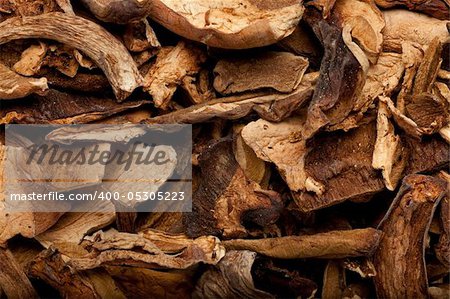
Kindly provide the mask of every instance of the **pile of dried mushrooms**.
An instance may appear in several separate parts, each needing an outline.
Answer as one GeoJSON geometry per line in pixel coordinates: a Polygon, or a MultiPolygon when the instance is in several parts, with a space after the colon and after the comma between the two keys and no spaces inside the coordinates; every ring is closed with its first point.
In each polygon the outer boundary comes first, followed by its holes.
{"type": "Polygon", "coordinates": [[[191,213],[152,213],[120,212],[112,205],[108,213],[96,202],[87,213],[6,213],[3,208],[3,166],[0,170],[0,298],[403,298],[449,298],[450,261],[449,124],[450,87],[450,3],[446,0],[282,0],[0,0],[0,167],[5,163],[5,124],[141,123],[148,124],[184,123],[193,125],[193,208],[191,213]]]}

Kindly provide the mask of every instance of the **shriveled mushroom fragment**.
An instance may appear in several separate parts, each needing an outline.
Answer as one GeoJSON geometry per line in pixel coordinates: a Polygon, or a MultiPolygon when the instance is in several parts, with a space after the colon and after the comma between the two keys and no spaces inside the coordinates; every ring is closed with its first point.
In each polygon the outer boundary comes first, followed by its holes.
{"type": "Polygon", "coordinates": [[[379,6],[383,8],[390,8],[394,7],[403,6],[411,10],[421,12],[428,15],[438,19],[446,20],[450,20],[450,4],[444,0],[428,0],[424,1],[412,0],[375,0],[375,3],[379,6]]]}
{"type": "Polygon", "coordinates": [[[248,298],[274,298],[276,297],[264,291],[260,290],[255,287],[252,275],[252,267],[255,261],[256,253],[247,250],[239,251],[231,251],[227,252],[223,259],[217,264],[215,268],[210,269],[204,273],[197,283],[196,287],[193,294],[193,298],[230,298],[238,296],[248,298]]]}
{"type": "Polygon", "coordinates": [[[134,62],[127,50],[119,41],[99,25],[80,17],[72,16],[62,13],[49,13],[34,17],[12,18],[0,23],[0,45],[13,40],[25,38],[42,38],[53,39],[72,47],[80,50],[87,55],[104,71],[110,82],[118,100],[123,100],[136,88],[141,85],[142,79],[134,62]]]}
{"type": "Polygon", "coordinates": [[[302,190],[306,188],[311,192],[317,188],[322,189],[320,184],[307,176],[304,169],[304,159],[307,152],[305,140],[301,136],[302,130],[305,120],[305,116],[296,116],[286,119],[285,121],[278,123],[269,122],[262,119],[252,122],[245,126],[241,133],[244,140],[255,152],[259,158],[275,164],[291,190],[296,191],[302,190]]]}
{"type": "Polygon", "coordinates": [[[208,234],[221,235],[225,237],[242,237],[248,235],[243,223],[252,223],[262,227],[274,223],[278,218],[282,208],[280,195],[274,191],[262,189],[259,184],[248,179],[236,160],[232,148],[232,138],[223,138],[207,148],[199,157],[199,163],[202,181],[193,196],[193,202],[192,213],[185,213],[183,219],[187,234],[192,237],[208,234]]]}
{"type": "Polygon", "coordinates": [[[187,76],[183,78],[181,86],[183,90],[187,93],[187,95],[192,103],[193,104],[200,104],[212,100],[215,96],[215,92],[210,81],[209,70],[203,69],[195,76],[187,76]]]}
{"type": "Polygon", "coordinates": [[[235,58],[220,60],[214,69],[215,78],[214,79],[214,88],[222,94],[229,94],[255,90],[263,88],[270,88],[280,92],[284,92],[288,93],[293,91],[298,87],[309,64],[307,59],[287,52],[267,52],[245,59],[239,58],[235,58]]]}
{"type": "Polygon", "coordinates": [[[22,75],[27,76],[31,76],[36,74],[42,66],[43,60],[47,52],[47,44],[40,42],[38,45],[32,45],[23,52],[19,61],[16,62],[13,67],[13,70],[22,75]]]}
{"type": "Polygon", "coordinates": [[[43,60],[42,65],[48,66],[56,69],[63,74],[69,77],[73,78],[78,72],[79,64],[74,54],[74,50],[72,48],[65,45],[57,44],[53,44],[48,47],[47,54],[43,60]]]}
{"type": "Polygon", "coordinates": [[[419,173],[430,173],[441,170],[445,167],[447,167],[450,159],[449,152],[449,144],[438,135],[433,135],[427,138],[423,138],[422,140],[412,137],[403,135],[402,140],[409,151],[409,158],[408,165],[405,171],[406,174],[419,173]]]}
{"type": "Polygon", "coordinates": [[[127,48],[131,51],[136,52],[140,52],[146,50],[150,48],[158,48],[161,46],[153,30],[146,19],[130,23],[126,26],[126,30],[124,36],[124,43],[127,48]]]}
{"type": "Polygon", "coordinates": [[[305,103],[311,96],[313,92],[315,83],[317,80],[318,72],[305,74],[301,83],[296,90],[289,94],[267,92],[259,91],[261,92],[247,93],[242,95],[219,98],[170,113],[147,120],[148,123],[197,123],[206,121],[214,118],[233,119],[238,119],[255,110],[262,118],[272,121],[280,121],[288,117],[305,103]]]}
{"type": "Polygon", "coordinates": [[[86,258],[72,258],[68,264],[72,267],[79,270],[93,269],[97,267],[109,265],[126,265],[133,266],[180,269],[184,269],[201,262],[208,264],[215,264],[225,255],[225,250],[217,238],[210,236],[203,236],[196,239],[189,239],[182,235],[169,235],[159,232],[149,230],[140,232],[136,234],[120,233],[113,229],[103,232],[101,231],[91,236],[85,237],[82,245],[91,251],[91,255],[86,258]]]}
{"type": "Polygon", "coordinates": [[[0,100],[5,100],[21,98],[33,93],[42,94],[48,89],[47,80],[46,78],[28,78],[20,75],[11,70],[6,66],[0,63],[0,100]]]}
{"type": "Polygon", "coordinates": [[[121,103],[117,103],[114,99],[106,98],[102,98],[62,92],[54,90],[49,90],[46,95],[40,96],[34,96],[23,104],[16,102],[9,102],[2,105],[2,110],[0,113],[0,124],[17,123],[50,123],[59,124],[86,123],[104,118],[117,113],[146,104],[149,101],[139,100],[131,100],[121,103]]]}
{"type": "Polygon", "coordinates": [[[149,92],[152,96],[156,107],[166,108],[174,93],[184,77],[188,75],[195,75],[200,69],[200,65],[207,59],[203,49],[191,44],[182,41],[177,44],[176,47],[160,52],[154,65],[149,70],[144,79],[145,81],[144,90],[149,92]]]}
{"type": "Polygon", "coordinates": [[[408,41],[417,43],[423,46],[430,44],[433,39],[437,38],[441,42],[445,42],[450,36],[447,26],[449,21],[440,20],[418,13],[405,10],[394,9],[383,11],[383,13],[386,23],[386,25],[383,31],[384,38],[383,49],[389,51],[401,51],[402,42],[408,41]]]}
{"type": "Polygon", "coordinates": [[[376,127],[374,123],[364,125],[345,133],[337,131],[316,136],[308,145],[309,150],[305,158],[305,167],[306,173],[316,181],[324,186],[324,192],[317,193],[307,192],[294,193],[294,198],[299,208],[305,212],[327,207],[350,199],[371,195],[381,191],[385,188],[381,175],[377,171],[372,168],[372,159],[376,136],[376,127]],[[332,161],[329,157],[333,157],[332,161]]]}
{"type": "Polygon", "coordinates": [[[250,250],[270,257],[284,259],[319,258],[338,258],[364,256],[370,256],[375,250],[381,237],[381,231],[371,228],[361,229],[337,231],[333,231],[311,235],[295,236],[290,236],[275,238],[269,238],[253,240],[247,239],[236,239],[224,241],[223,244],[227,250],[250,250]]]}
{"type": "Polygon", "coordinates": [[[8,298],[39,298],[31,283],[9,250],[0,248],[0,287],[4,292],[8,298]]]}
{"type": "Polygon", "coordinates": [[[377,273],[374,279],[377,295],[381,298],[397,298],[401,297],[414,298],[426,298],[428,294],[428,284],[424,258],[425,240],[434,210],[445,193],[446,185],[442,180],[428,176],[420,175],[411,175],[404,178],[402,185],[388,212],[378,227],[384,232],[374,258],[374,263],[377,273]]]}
{"type": "MultiPolygon", "coordinates": [[[[44,251],[35,258],[32,262],[27,265],[27,275],[41,280],[48,284],[57,290],[63,298],[72,298],[76,297],[85,298],[104,298],[100,295],[109,295],[108,298],[125,298],[125,296],[118,290],[113,281],[109,282],[112,284],[108,289],[102,290],[103,292],[96,290],[96,286],[95,281],[91,279],[87,273],[78,272],[74,271],[65,263],[61,254],[53,249],[51,248],[44,251]]],[[[104,272],[102,276],[108,275],[104,272]]]]}
{"type": "Polygon", "coordinates": [[[412,92],[413,95],[418,95],[425,92],[429,93],[431,92],[442,62],[441,54],[443,49],[438,37],[435,37],[427,47],[424,53],[423,59],[420,64],[418,68],[417,73],[414,79],[414,84],[412,92]]]}
{"type": "Polygon", "coordinates": [[[272,44],[293,32],[301,18],[304,10],[301,1],[292,0],[271,2],[252,0],[231,0],[226,1],[220,0],[203,1],[197,0],[152,0],[151,5],[150,17],[168,29],[186,38],[204,43],[210,46],[221,48],[238,49],[259,47],[272,44]]]}
{"type": "Polygon", "coordinates": [[[393,125],[390,121],[391,115],[385,103],[379,102],[377,121],[377,139],[374,147],[372,165],[376,169],[381,169],[384,181],[388,190],[394,190],[402,177],[402,174],[407,162],[406,154],[401,143],[401,140],[399,136],[395,134],[393,125]]]}
{"type": "Polygon", "coordinates": [[[150,9],[153,4],[151,0],[82,0],[82,3],[99,19],[106,22],[110,22],[114,23],[125,24],[145,18],[149,13],[150,9]]]}

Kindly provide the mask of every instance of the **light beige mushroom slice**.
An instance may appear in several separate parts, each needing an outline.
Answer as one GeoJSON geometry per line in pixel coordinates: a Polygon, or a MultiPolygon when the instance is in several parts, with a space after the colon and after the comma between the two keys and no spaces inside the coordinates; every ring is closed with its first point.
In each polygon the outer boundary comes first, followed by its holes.
{"type": "Polygon", "coordinates": [[[109,81],[118,100],[123,100],[136,88],[142,84],[142,79],[134,62],[124,45],[120,42],[112,35],[100,26],[91,21],[80,17],[68,15],[64,13],[48,13],[43,15],[28,17],[14,17],[0,23],[0,45],[14,40],[26,38],[43,38],[56,40],[69,46],[80,50],[94,61],[105,73],[109,81]]]}
{"type": "Polygon", "coordinates": [[[48,89],[47,82],[47,78],[30,78],[22,76],[9,69],[9,68],[2,64],[0,64],[0,100],[22,98],[30,94],[34,93],[41,94],[48,89]]]}
{"type": "Polygon", "coordinates": [[[211,0],[207,1],[193,0],[152,0],[150,17],[170,30],[186,38],[205,43],[210,46],[222,48],[239,49],[258,47],[272,44],[292,33],[301,19],[304,9],[301,1],[294,0],[274,1],[248,0],[211,0]]]}
{"type": "Polygon", "coordinates": [[[450,22],[433,18],[426,15],[405,10],[388,10],[383,12],[386,24],[386,25],[383,31],[384,39],[383,46],[384,50],[397,51],[401,51],[401,44],[406,41],[414,42],[423,46],[430,44],[433,39],[437,37],[440,42],[445,42],[450,36],[447,26],[450,22]]]}

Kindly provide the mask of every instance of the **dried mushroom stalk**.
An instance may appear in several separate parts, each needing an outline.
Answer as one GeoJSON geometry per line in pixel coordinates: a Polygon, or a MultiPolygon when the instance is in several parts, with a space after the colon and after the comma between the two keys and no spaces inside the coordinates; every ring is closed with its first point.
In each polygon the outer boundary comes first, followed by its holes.
{"type": "Polygon", "coordinates": [[[241,239],[228,240],[223,242],[223,244],[227,250],[250,250],[270,257],[284,259],[319,258],[324,258],[328,259],[337,258],[365,256],[369,256],[373,254],[379,243],[382,233],[381,231],[371,228],[363,229],[333,231],[312,235],[294,236],[290,236],[275,238],[267,238],[259,240],[241,239]]]}
{"type": "Polygon", "coordinates": [[[247,0],[240,1],[236,0],[227,1],[219,0],[204,1],[176,0],[151,0],[150,17],[168,29],[186,38],[204,43],[213,47],[233,49],[241,49],[259,47],[272,44],[292,33],[300,20],[304,10],[301,1],[290,0],[278,2],[247,0]]]}
{"type": "Polygon", "coordinates": [[[424,258],[424,250],[426,242],[426,235],[435,209],[441,199],[445,195],[446,185],[442,180],[428,176],[420,175],[411,175],[404,178],[402,185],[389,210],[379,226],[383,233],[379,246],[374,256],[374,263],[377,273],[374,278],[377,294],[380,298],[396,298],[400,297],[417,298],[428,298],[428,284],[424,258]]]}
{"type": "Polygon", "coordinates": [[[79,258],[73,258],[69,261],[69,265],[75,269],[80,270],[91,269],[108,265],[120,265],[137,266],[149,268],[161,268],[184,269],[199,263],[215,264],[225,255],[225,250],[217,238],[210,236],[203,236],[196,239],[189,239],[182,235],[169,235],[154,231],[149,230],[140,232],[136,234],[123,233],[117,232],[114,228],[105,232],[100,231],[91,236],[85,237],[82,244],[90,253],[89,257],[79,258]]]}
{"type": "Polygon", "coordinates": [[[11,70],[0,62],[0,100],[5,100],[21,98],[33,93],[42,94],[48,89],[47,80],[46,78],[28,78],[20,75],[11,70]]]}
{"type": "Polygon", "coordinates": [[[92,59],[105,73],[111,85],[118,100],[123,100],[136,88],[142,85],[142,79],[136,66],[133,60],[122,43],[100,26],[86,19],[61,13],[50,13],[34,17],[12,18],[0,23],[0,45],[13,40],[27,38],[44,38],[56,40],[69,46],[80,50],[92,59]]]}
{"type": "Polygon", "coordinates": [[[439,177],[445,180],[447,184],[447,193],[445,197],[441,200],[440,207],[440,222],[442,228],[442,232],[440,236],[438,244],[435,247],[436,256],[439,261],[446,267],[450,267],[450,197],[449,191],[450,177],[448,173],[442,172],[439,177]]]}

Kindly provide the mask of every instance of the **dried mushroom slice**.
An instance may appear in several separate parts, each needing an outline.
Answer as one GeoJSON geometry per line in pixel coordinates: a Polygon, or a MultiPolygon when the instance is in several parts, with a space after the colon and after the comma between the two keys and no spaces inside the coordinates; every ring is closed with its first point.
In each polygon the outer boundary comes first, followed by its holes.
{"type": "Polygon", "coordinates": [[[335,231],[310,235],[296,236],[290,236],[274,238],[254,239],[235,239],[223,241],[223,244],[227,250],[250,250],[269,257],[284,259],[319,258],[329,259],[350,257],[367,256],[373,254],[378,245],[382,232],[372,228],[335,231]]]}
{"type": "Polygon", "coordinates": [[[32,76],[36,74],[42,66],[45,55],[46,56],[48,48],[46,44],[40,41],[38,45],[33,44],[24,51],[22,52],[20,60],[15,63],[13,67],[13,70],[18,73],[25,76],[32,76]]]}
{"type": "Polygon", "coordinates": [[[233,139],[224,137],[208,147],[199,157],[199,165],[201,169],[201,183],[193,195],[192,212],[183,214],[183,222],[188,236],[195,237],[208,234],[219,235],[229,238],[247,236],[247,231],[243,223],[252,223],[260,227],[264,227],[274,223],[278,219],[282,206],[280,195],[276,191],[262,189],[259,184],[248,179],[236,160],[233,151],[233,139]]]}
{"type": "Polygon", "coordinates": [[[384,38],[383,49],[386,51],[394,51],[401,52],[402,44],[407,41],[416,43],[422,46],[428,46],[436,37],[440,42],[444,43],[450,36],[448,28],[449,21],[440,20],[418,13],[405,10],[394,9],[383,11],[383,13],[386,25],[383,31],[384,38]]]}
{"type": "Polygon", "coordinates": [[[361,92],[364,82],[364,73],[360,63],[347,46],[342,35],[342,28],[335,23],[341,21],[338,16],[331,16],[338,19],[335,22],[323,19],[319,12],[311,8],[307,8],[306,20],[319,38],[324,48],[324,55],[320,69],[320,73],[313,97],[309,105],[308,111],[308,115],[303,133],[304,139],[309,139],[324,126],[337,124],[346,118],[352,110],[355,102],[361,92]]]}
{"type": "Polygon", "coordinates": [[[300,20],[304,10],[301,1],[289,0],[281,1],[233,0],[229,1],[217,0],[205,1],[193,0],[153,0],[151,4],[150,17],[168,29],[186,38],[204,43],[213,47],[233,49],[239,49],[259,47],[272,44],[292,33],[300,20]]]}
{"type": "Polygon", "coordinates": [[[450,4],[445,0],[424,0],[426,1],[418,0],[375,0],[375,3],[379,6],[383,8],[389,8],[402,6],[414,11],[421,12],[435,18],[443,20],[450,20],[450,4]]]}
{"type": "Polygon", "coordinates": [[[38,294],[37,294],[28,278],[9,250],[0,248],[0,287],[8,298],[39,298],[38,294]]]}
{"type": "MultiPolygon", "coordinates": [[[[332,11],[332,18],[335,17],[340,22],[344,32],[348,29],[352,39],[356,42],[356,47],[359,47],[364,53],[372,64],[376,63],[379,54],[382,48],[383,38],[382,31],[385,25],[385,22],[382,14],[378,8],[370,1],[360,0],[337,0],[332,11]]],[[[360,62],[362,58],[357,57],[358,54],[353,51],[347,43],[347,45],[364,68],[364,64],[360,62]]]]}
{"type": "Polygon", "coordinates": [[[125,32],[123,38],[125,46],[131,51],[136,52],[141,52],[148,49],[157,49],[161,47],[161,46],[155,34],[155,33],[146,19],[142,19],[144,20],[137,21],[127,24],[125,32]]]}
{"type": "Polygon", "coordinates": [[[383,233],[379,246],[374,256],[374,263],[377,273],[374,279],[377,295],[381,298],[424,298],[428,297],[428,284],[424,258],[425,238],[435,209],[441,199],[445,195],[446,185],[442,180],[428,176],[420,175],[411,175],[404,178],[402,185],[389,210],[379,226],[383,233]]]}
{"type": "Polygon", "coordinates": [[[30,78],[22,76],[11,70],[6,66],[0,63],[0,100],[8,100],[12,99],[23,98],[33,93],[44,94],[48,87],[46,78],[30,78]]]}
{"type": "Polygon", "coordinates": [[[129,109],[139,107],[150,102],[142,100],[131,100],[121,103],[117,103],[114,99],[89,96],[78,94],[66,93],[53,90],[49,90],[46,95],[40,96],[34,96],[23,103],[11,101],[2,105],[2,110],[0,113],[0,124],[17,123],[45,123],[62,124],[85,123],[92,122],[129,109]]]}
{"type": "Polygon", "coordinates": [[[294,112],[304,105],[311,97],[318,76],[318,72],[305,74],[301,83],[296,90],[288,94],[263,91],[247,93],[240,95],[213,99],[204,103],[195,105],[147,120],[148,123],[198,123],[207,121],[215,118],[230,119],[237,119],[245,116],[254,111],[258,113],[261,117],[270,121],[274,121],[278,122],[288,117],[294,112]]]}
{"type": "Polygon", "coordinates": [[[13,40],[27,38],[42,38],[53,39],[72,47],[80,50],[91,58],[105,73],[113,89],[118,100],[123,100],[136,88],[142,84],[142,79],[136,66],[133,60],[123,44],[119,42],[116,38],[100,26],[86,19],[61,13],[50,13],[32,17],[25,17],[21,18],[17,17],[8,19],[0,24],[0,45],[13,40]]]}
{"type": "Polygon", "coordinates": [[[214,88],[220,93],[226,95],[230,94],[256,90],[264,88],[270,88],[280,92],[290,93],[296,89],[300,83],[305,72],[309,65],[308,60],[300,56],[285,52],[265,52],[255,56],[244,58],[233,58],[220,60],[214,68],[214,88]]]}
{"type": "Polygon", "coordinates": [[[103,21],[121,24],[126,24],[131,22],[140,20],[144,18],[149,14],[151,5],[153,5],[153,1],[145,0],[82,0],[82,3],[94,14],[96,18],[103,21]]]}
{"type": "Polygon", "coordinates": [[[348,132],[338,132],[326,133],[314,137],[308,145],[308,152],[305,158],[305,169],[307,174],[322,185],[324,191],[319,193],[305,192],[294,193],[294,198],[299,208],[305,212],[323,208],[340,203],[346,200],[357,198],[363,196],[369,196],[381,191],[385,188],[381,175],[372,167],[372,159],[376,137],[376,128],[375,123],[371,123],[359,127],[348,132]]]}
{"type": "Polygon", "coordinates": [[[144,90],[148,92],[152,96],[156,107],[160,107],[166,109],[178,86],[180,84],[184,77],[194,75],[200,71],[201,64],[206,61],[206,55],[203,49],[197,46],[181,41],[174,47],[159,52],[155,64],[151,66],[144,78],[144,90]]]}
{"type": "Polygon", "coordinates": [[[259,158],[265,161],[274,163],[282,176],[291,190],[295,191],[306,190],[318,193],[324,192],[323,185],[319,183],[309,176],[305,171],[304,163],[307,150],[305,140],[301,137],[302,130],[305,120],[305,116],[295,116],[289,118],[282,122],[278,123],[273,123],[262,119],[250,123],[245,126],[241,133],[244,140],[254,151],[259,158]]]}
{"type": "Polygon", "coordinates": [[[231,250],[224,257],[214,268],[208,270],[202,275],[197,283],[192,296],[197,299],[204,298],[230,298],[238,296],[248,298],[276,298],[271,294],[266,292],[255,287],[252,275],[252,267],[256,258],[256,253],[246,250],[239,251],[231,250]]]}
{"type": "Polygon", "coordinates": [[[142,231],[137,234],[122,233],[118,232],[113,228],[105,232],[101,231],[91,236],[85,237],[82,244],[90,253],[89,257],[80,258],[74,257],[67,263],[73,268],[79,270],[91,269],[103,266],[112,265],[120,265],[137,266],[147,268],[160,268],[185,269],[198,263],[215,264],[225,255],[225,250],[217,238],[210,236],[203,236],[196,239],[191,239],[187,238],[183,235],[170,235],[150,230],[142,231]]]}
{"type": "Polygon", "coordinates": [[[406,149],[404,150],[399,136],[395,134],[393,125],[390,121],[391,115],[385,103],[380,101],[378,106],[377,127],[377,139],[374,147],[372,163],[373,168],[382,170],[383,179],[388,190],[393,191],[396,187],[401,178],[406,165],[407,159],[406,149]]]}

